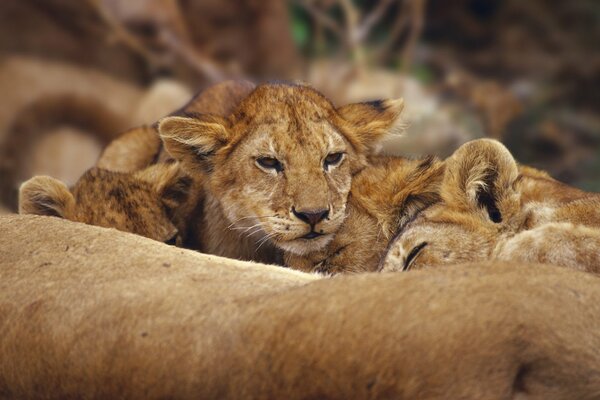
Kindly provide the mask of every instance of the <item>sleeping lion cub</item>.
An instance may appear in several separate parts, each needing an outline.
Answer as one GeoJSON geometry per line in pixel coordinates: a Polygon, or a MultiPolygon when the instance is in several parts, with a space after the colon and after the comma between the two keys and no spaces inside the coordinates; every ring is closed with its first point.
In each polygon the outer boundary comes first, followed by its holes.
{"type": "Polygon", "coordinates": [[[187,217],[198,200],[197,195],[202,192],[190,189],[194,183],[179,167],[176,163],[158,164],[136,173],[123,173],[94,168],[87,171],[71,189],[59,180],[46,176],[35,176],[21,185],[19,196],[19,213],[26,214],[53,216],[97,226],[107,227],[141,235],[164,243],[183,245],[188,235],[187,217]]]}
{"type": "Polygon", "coordinates": [[[446,169],[440,192],[442,201],[426,209],[396,234],[383,264],[383,271],[406,270],[491,259],[508,260],[517,262],[540,262],[600,273],[600,195],[579,190],[556,181],[544,173],[528,167],[519,167],[507,149],[499,142],[483,139],[470,142],[462,146],[446,162],[446,169]]]}

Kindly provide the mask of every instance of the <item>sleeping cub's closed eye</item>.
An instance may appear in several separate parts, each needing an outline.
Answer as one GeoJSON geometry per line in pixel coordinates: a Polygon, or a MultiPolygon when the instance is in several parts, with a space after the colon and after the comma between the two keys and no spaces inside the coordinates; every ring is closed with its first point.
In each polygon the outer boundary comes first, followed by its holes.
{"type": "Polygon", "coordinates": [[[413,263],[417,258],[420,254],[421,252],[428,244],[427,242],[423,242],[416,246],[411,250],[406,258],[402,271],[408,271],[413,263]]]}

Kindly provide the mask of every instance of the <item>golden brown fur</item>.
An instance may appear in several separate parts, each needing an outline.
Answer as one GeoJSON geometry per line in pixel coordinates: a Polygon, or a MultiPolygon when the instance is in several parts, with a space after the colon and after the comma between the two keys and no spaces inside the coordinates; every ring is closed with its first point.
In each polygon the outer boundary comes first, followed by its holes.
{"type": "Polygon", "coordinates": [[[318,280],[313,276],[286,269],[235,261],[173,248],[136,236],[50,218],[26,216],[0,217],[0,231],[11,240],[0,240],[0,396],[6,398],[119,398],[137,399],[192,398],[348,399],[352,398],[437,399],[597,399],[600,394],[600,279],[594,275],[549,266],[512,264],[479,264],[405,274],[365,274],[318,280]]]}
{"type": "Polygon", "coordinates": [[[366,166],[366,158],[384,135],[398,127],[403,103],[391,100],[357,104],[336,108],[322,95],[308,86],[285,84],[264,84],[259,86],[243,100],[233,113],[226,118],[215,115],[200,115],[195,118],[171,117],[161,120],[159,129],[167,151],[183,165],[191,175],[206,175],[205,185],[206,199],[203,212],[205,229],[200,237],[201,251],[228,257],[272,262],[279,260],[279,248],[296,254],[303,254],[321,249],[329,242],[345,217],[347,200],[352,176],[366,166]],[[335,164],[326,164],[329,157],[340,155],[335,164]],[[264,166],[265,160],[273,165],[264,166]],[[309,239],[306,235],[317,236],[309,239]]]}
{"type": "Polygon", "coordinates": [[[322,273],[331,274],[350,272],[376,271],[394,233],[410,220],[417,212],[439,200],[439,185],[443,172],[443,163],[433,158],[428,158],[421,160],[413,160],[391,157],[373,157],[369,165],[353,178],[347,210],[347,216],[331,242],[323,250],[303,255],[285,253],[285,263],[288,267],[309,272],[317,271],[322,273]]]}
{"type": "Polygon", "coordinates": [[[489,140],[477,140],[465,144],[448,159],[440,194],[443,201],[424,211],[400,233],[391,246],[383,270],[413,269],[481,260],[496,259],[526,262],[545,262],[593,272],[600,272],[600,195],[593,193],[587,193],[555,181],[544,173],[527,167],[518,167],[508,150],[498,142],[489,140]]]}
{"type": "Polygon", "coordinates": [[[153,166],[136,173],[122,173],[94,168],[86,172],[70,190],[61,182],[48,176],[37,176],[24,183],[20,188],[19,205],[19,213],[26,214],[53,216],[97,226],[108,227],[145,236],[152,239],[173,244],[182,244],[188,234],[187,230],[188,224],[187,217],[200,199],[195,196],[190,197],[193,181],[174,163],[153,166]]]}

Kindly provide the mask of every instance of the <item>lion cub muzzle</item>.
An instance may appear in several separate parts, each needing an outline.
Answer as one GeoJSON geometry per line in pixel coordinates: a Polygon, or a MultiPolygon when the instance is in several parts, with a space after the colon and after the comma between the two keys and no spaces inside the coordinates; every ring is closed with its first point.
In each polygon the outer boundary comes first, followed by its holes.
{"type": "Polygon", "coordinates": [[[329,217],[329,207],[324,209],[316,210],[298,210],[294,207],[292,207],[292,212],[294,216],[304,222],[310,226],[310,232],[301,238],[308,239],[313,239],[323,234],[320,232],[315,229],[317,224],[325,219],[329,217]]]}

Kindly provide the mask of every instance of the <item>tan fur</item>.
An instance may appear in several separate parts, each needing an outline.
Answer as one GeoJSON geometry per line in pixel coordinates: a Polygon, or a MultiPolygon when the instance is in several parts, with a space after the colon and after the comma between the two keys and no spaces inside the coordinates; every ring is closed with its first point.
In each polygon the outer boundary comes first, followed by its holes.
{"type": "Polygon", "coordinates": [[[594,275],[548,266],[512,263],[478,264],[405,274],[364,274],[324,279],[286,269],[220,258],[170,247],[136,236],[50,218],[26,216],[0,217],[0,230],[8,240],[0,240],[0,392],[3,398],[249,399],[349,399],[353,398],[430,399],[597,399],[600,394],[600,279],[594,275]]]}
{"type": "Polygon", "coordinates": [[[443,163],[435,159],[413,160],[390,157],[374,157],[368,166],[353,178],[348,205],[347,217],[331,242],[322,250],[300,256],[292,253],[285,253],[285,263],[288,267],[309,272],[317,271],[322,273],[331,274],[346,272],[355,272],[376,271],[394,233],[409,221],[417,212],[439,200],[439,185],[443,171],[443,163]]]}
{"type": "Polygon", "coordinates": [[[158,135],[156,128],[151,126],[144,126],[131,129],[123,133],[109,144],[103,151],[99,159],[95,165],[99,168],[119,172],[131,172],[140,170],[149,166],[156,162],[160,155],[162,147],[162,143],[158,135]]]}
{"type": "Polygon", "coordinates": [[[70,191],[62,182],[50,177],[38,176],[30,179],[21,186],[19,200],[19,213],[53,216],[97,226],[108,227],[145,236],[152,239],[173,244],[182,244],[189,234],[187,217],[200,199],[196,197],[190,198],[192,180],[175,164],[160,164],[134,174],[128,174],[94,168],[86,172],[70,191]]]}
{"type": "Polygon", "coordinates": [[[599,256],[600,252],[600,195],[579,190],[555,181],[544,173],[528,167],[519,167],[506,149],[498,142],[487,140],[476,140],[461,147],[447,162],[445,175],[440,194],[443,201],[424,211],[399,234],[392,245],[384,263],[384,270],[414,269],[482,260],[495,259],[529,262],[544,262],[594,272],[600,272],[599,256]]]}
{"type": "Polygon", "coordinates": [[[205,187],[204,225],[211,228],[203,231],[199,247],[205,252],[236,258],[278,262],[279,248],[299,255],[321,249],[330,241],[344,219],[352,176],[366,165],[366,156],[373,152],[378,140],[398,127],[403,106],[402,101],[394,100],[348,105],[337,109],[323,95],[306,86],[283,84],[265,84],[259,86],[226,118],[215,115],[202,115],[195,118],[171,117],[161,120],[159,129],[166,148],[193,175],[206,175],[205,187]],[[314,224],[305,223],[297,216],[297,212],[313,212],[327,210],[328,217],[314,224]],[[340,163],[329,168],[324,168],[324,158],[334,153],[344,153],[340,163]],[[264,158],[278,159],[281,169],[260,167],[259,160],[264,158]],[[322,235],[313,239],[302,238],[312,231],[322,235]]]}

